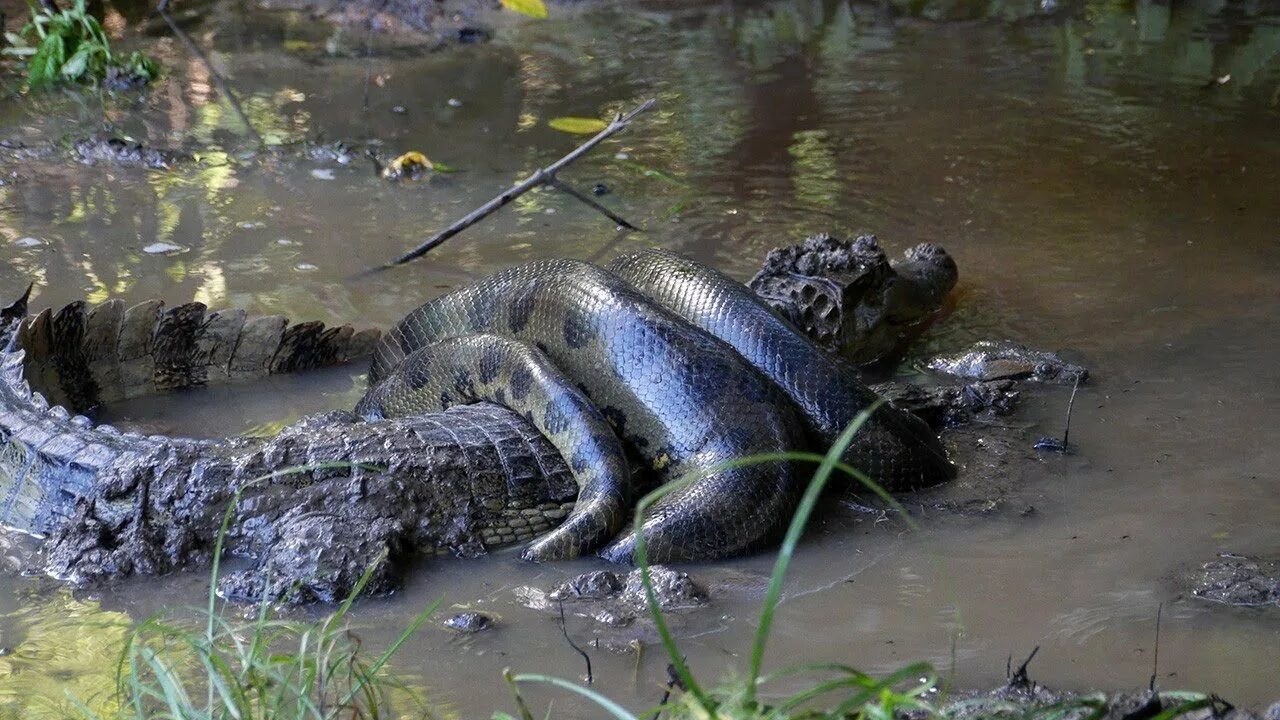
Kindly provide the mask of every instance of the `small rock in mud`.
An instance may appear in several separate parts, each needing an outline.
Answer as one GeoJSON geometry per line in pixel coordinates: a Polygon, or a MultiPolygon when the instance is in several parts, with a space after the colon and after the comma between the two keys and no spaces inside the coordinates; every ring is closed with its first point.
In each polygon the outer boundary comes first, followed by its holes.
{"type": "Polygon", "coordinates": [[[492,628],[495,624],[494,618],[483,613],[469,611],[459,613],[444,621],[444,625],[449,628],[465,634],[478,633],[492,628]]]}
{"type": "MultiPolygon", "coordinates": [[[[587,572],[561,583],[547,592],[525,587],[520,594],[527,605],[536,609],[558,612],[560,605],[573,606],[578,614],[589,616],[602,626],[612,628],[628,627],[639,618],[648,616],[649,610],[640,569],[635,569],[624,575],[607,570],[587,572]]],[[[656,600],[663,610],[676,610],[697,608],[708,603],[708,592],[685,573],[657,564],[649,570],[656,600]]]]}
{"type": "Polygon", "coordinates": [[[332,162],[344,166],[349,165],[357,158],[357,151],[342,140],[328,143],[320,143],[308,142],[303,144],[301,153],[304,158],[316,162],[332,162]]]}
{"type": "Polygon", "coordinates": [[[1229,605],[1251,607],[1280,604],[1280,563],[1253,557],[1223,553],[1215,560],[1205,563],[1191,577],[1191,595],[1202,599],[1229,605]]]}
{"type": "Polygon", "coordinates": [[[984,340],[976,343],[967,350],[954,354],[937,356],[929,362],[928,367],[934,371],[962,377],[984,380],[1007,379],[1022,379],[1038,382],[1070,385],[1088,380],[1088,370],[1082,366],[1068,362],[1055,353],[1032,349],[1014,342],[984,340]]]}
{"type": "Polygon", "coordinates": [[[93,137],[76,141],[73,146],[73,154],[78,161],[90,165],[105,163],[129,167],[141,167],[153,169],[170,169],[180,160],[185,158],[181,152],[149,148],[139,143],[116,137],[93,137]]]}
{"type": "Polygon", "coordinates": [[[118,92],[137,91],[147,86],[152,81],[150,76],[133,72],[123,67],[113,66],[108,68],[102,84],[106,90],[118,92]]]}
{"type": "Polygon", "coordinates": [[[1068,454],[1069,448],[1062,438],[1048,436],[1038,438],[1033,445],[1034,449],[1043,452],[1062,454],[1068,454]]]}
{"type": "Polygon", "coordinates": [[[616,573],[609,571],[595,571],[582,574],[561,584],[548,593],[548,597],[553,600],[586,599],[603,599],[620,593],[625,586],[624,582],[616,573]]]}
{"type": "Polygon", "coordinates": [[[895,405],[919,416],[935,429],[951,428],[968,423],[979,417],[1005,416],[1013,412],[1021,395],[1016,381],[1006,380],[977,381],[959,385],[947,385],[927,386],[897,382],[875,384],[872,388],[895,405]]]}

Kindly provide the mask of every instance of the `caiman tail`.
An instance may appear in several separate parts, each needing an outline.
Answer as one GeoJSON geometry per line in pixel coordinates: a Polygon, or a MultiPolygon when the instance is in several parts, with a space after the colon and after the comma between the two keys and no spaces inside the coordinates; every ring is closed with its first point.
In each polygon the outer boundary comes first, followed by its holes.
{"type": "MultiPolygon", "coordinates": [[[[329,601],[341,596],[380,553],[403,557],[416,550],[470,552],[532,539],[559,524],[572,507],[578,487],[553,446],[523,420],[504,408],[484,403],[415,417],[366,423],[343,411],[308,417],[269,439],[233,437],[209,440],[125,432],[82,415],[100,401],[341,364],[367,356],[379,333],[228,312],[208,312],[198,303],[166,309],[157,301],[126,308],[114,300],[91,308],[82,302],[28,316],[26,296],[1,311],[5,329],[0,330],[0,519],[9,527],[48,538],[43,552],[47,572],[79,582],[99,576],[165,572],[207,558],[227,504],[238,490],[245,493],[229,540],[232,551],[252,555],[272,570],[231,577],[223,588],[234,594],[329,601]],[[304,473],[270,475],[298,465],[314,468],[304,473]],[[265,576],[281,578],[273,588],[261,586],[265,576]]],[[[389,561],[374,586],[390,589],[396,564],[389,561]]]]}

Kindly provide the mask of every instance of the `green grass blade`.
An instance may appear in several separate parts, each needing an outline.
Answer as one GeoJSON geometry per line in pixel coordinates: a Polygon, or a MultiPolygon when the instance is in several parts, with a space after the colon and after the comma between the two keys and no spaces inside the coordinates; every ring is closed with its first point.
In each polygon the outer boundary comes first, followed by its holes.
{"type": "MultiPolygon", "coordinates": [[[[746,701],[749,706],[754,706],[757,680],[760,674],[764,652],[771,629],[776,608],[780,600],[784,578],[795,549],[820,496],[829,478],[856,434],[875,411],[883,404],[883,400],[878,400],[870,406],[859,413],[833,444],[820,464],[808,486],[790,523],[777,557],[766,595],[753,645],[746,688],[746,701]]],[[[864,482],[871,483],[868,477],[864,482]]]]}
{"type": "Polygon", "coordinates": [[[609,713],[615,720],[638,720],[633,714],[602,694],[571,681],[556,677],[537,674],[524,674],[515,676],[511,679],[516,683],[527,682],[533,682],[549,684],[578,694],[594,702],[609,713]]]}

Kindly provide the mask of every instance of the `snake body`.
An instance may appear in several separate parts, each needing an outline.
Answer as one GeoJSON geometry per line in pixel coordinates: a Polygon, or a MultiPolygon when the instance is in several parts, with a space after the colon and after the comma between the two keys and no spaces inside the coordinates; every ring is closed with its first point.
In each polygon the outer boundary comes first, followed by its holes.
{"type": "MultiPolygon", "coordinates": [[[[621,529],[632,494],[623,454],[660,483],[690,472],[696,479],[656,503],[642,528],[651,561],[705,560],[735,555],[760,547],[779,535],[789,518],[804,482],[795,467],[779,461],[720,469],[728,460],[803,448],[824,449],[857,414],[878,400],[850,367],[819,349],[736,282],[700,264],[663,251],[644,251],[619,258],[606,269],[575,260],[538,261],[503,271],[415,308],[383,338],[375,351],[369,391],[359,410],[376,418],[441,410],[455,404],[486,400],[503,404],[534,422],[570,462],[584,499],[562,526],[527,549],[524,556],[536,560],[575,556],[593,550],[621,529]],[[612,428],[626,450],[615,448],[606,436],[612,428]]],[[[890,490],[944,481],[953,471],[936,436],[918,419],[889,405],[877,410],[845,457],[890,490]]],[[[636,537],[626,532],[599,551],[615,561],[633,561],[636,537]]]]}

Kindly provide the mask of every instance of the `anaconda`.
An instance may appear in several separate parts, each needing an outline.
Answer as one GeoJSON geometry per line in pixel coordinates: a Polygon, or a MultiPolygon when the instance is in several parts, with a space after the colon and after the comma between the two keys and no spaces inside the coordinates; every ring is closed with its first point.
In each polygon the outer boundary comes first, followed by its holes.
{"type": "MultiPolygon", "coordinates": [[[[578,397],[561,392],[535,393],[526,362],[505,370],[503,360],[521,353],[496,354],[476,375],[476,362],[450,363],[449,352],[431,352],[440,343],[455,347],[459,338],[505,336],[537,347],[539,367],[553,364],[577,381],[649,474],[663,482],[688,474],[696,479],[660,500],[641,530],[655,561],[713,559],[764,545],[782,530],[802,486],[791,464],[775,462],[725,468],[733,460],[800,449],[826,449],[861,410],[872,408],[881,398],[859,381],[856,370],[813,344],[740,284],[699,263],[667,252],[653,250],[624,255],[605,269],[580,261],[541,261],[500,272],[416,308],[379,342],[370,376],[373,387],[360,406],[376,416],[444,410],[454,403],[485,399],[505,404],[565,443],[561,448],[593,503],[579,505],[568,523],[525,554],[532,559],[571,556],[596,548],[608,531],[616,531],[627,494],[626,473],[604,477],[594,471],[595,451],[579,455],[576,445],[597,449],[607,428],[585,431],[564,419],[580,414],[578,397]]],[[[889,489],[907,489],[941,482],[954,472],[936,436],[923,422],[888,404],[875,411],[845,459],[889,489]]],[[[630,561],[637,539],[629,532],[600,553],[611,560],[630,561]]]]}
{"type": "MultiPolygon", "coordinates": [[[[379,552],[389,552],[373,588],[392,588],[405,557],[421,551],[469,554],[535,538],[556,525],[573,506],[580,489],[556,446],[523,417],[491,402],[453,407],[446,412],[365,423],[342,411],[305,418],[271,439],[241,438],[206,440],[123,432],[81,416],[99,402],[359,360],[377,333],[249,316],[238,310],[212,312],[195,303],[168,308],[153,300],[128,309],[116,300],[94,307],[80,303],[27,316],[25,301],[5,309],[0,336],[0,522],[47,538],[42,568],[53,574],[77,580],[174,570],[207,559],[221,516],[237,489],[245,494],[231,524],[231,550],[254,558],[254,566],[223,583],[229,595],[327,599],[343,594],[379,552]],[[254,480],[293,465],[312,465],[311,472],[254,480]]],[[[923,295],[942,297],[955,281],[955,271],[913,252],[890,268],[882,253],[867,263],[874,239],[845,244],[858,265],[875,269],[852,279],[845,274],[811,276],[805,263],[769,265],[770,304],[789,318],[817,307],[804,290],[820,280],[836,295],[841,315],[861,320],[841,323],[837,335],[849,348],[886,331],[865,318],[901,316],[882,299],[901,295],[888,289],[905,281],[920,284],[923,295]],[[786,297],[797,298],[797,309],[787,311],[786,297]]],[[[821,248],[831,267],[849,265],[825,238],[821,248]]],[[[907,393],[910,405],[944,403],[907,393]]]]}

